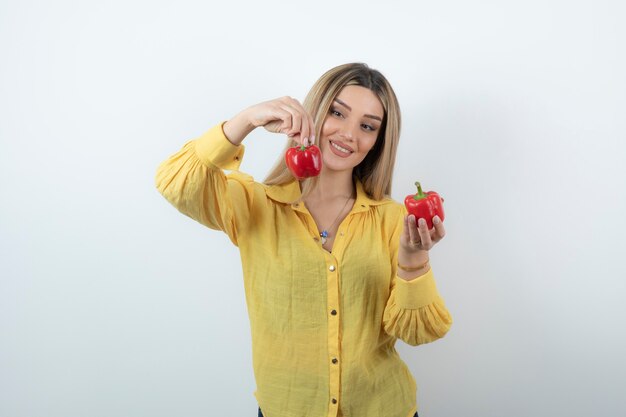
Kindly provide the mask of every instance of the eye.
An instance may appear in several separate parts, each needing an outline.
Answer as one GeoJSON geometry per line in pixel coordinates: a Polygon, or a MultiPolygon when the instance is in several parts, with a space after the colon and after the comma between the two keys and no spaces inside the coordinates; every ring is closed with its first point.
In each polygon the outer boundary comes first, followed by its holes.
{"type": "Polygon", "coordinates": [[[333,116],[339,117],[343,117],[342,113],[341,113],[335,109],[331,107],[330,112],[333,116]]]}
{"type": "Polygon", "coordinates": [[[376,130],[377,129],[373,127],[373,126],[365,124],[363,124],[360,126],[366,130],[372,131],[372,132],[376,130]]]}

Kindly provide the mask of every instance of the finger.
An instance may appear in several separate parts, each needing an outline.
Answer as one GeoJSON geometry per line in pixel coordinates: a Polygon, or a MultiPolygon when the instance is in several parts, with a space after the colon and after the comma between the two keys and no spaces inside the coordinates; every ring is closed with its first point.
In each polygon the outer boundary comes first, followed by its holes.
{"type": "Polygon", "coordinates": [[[281,104],[281,109],[290,114],[290,121],[291,126],[287,133],[290,136],[294,136],[301,133],[301,116],[297,110],[288,104],[281,104]]]}
{"type": "Polygon", "coordinates": [[[417,226],[415,215],[408,215],[409,244],[411,247],[415,247],[419,246],[421,240],[417,226]]]}
{"type": "Polygon", "coordinates": [[[296,140],[299,145],[310,146],[309,138],[310,133],[310,129],[307,125],[306,117],[298,112],[297,109],[292,109],[293,111],[292,115],[292,119],[293,125],[291,131],[291,136],[296,140]]]}
{"type": "Polygon", "coordinates": [[[292,137],[299,133],[300,129],[299,125],[295,119],[295,117],[298,112],[292,105],[292,98],[288,96],[284,96],[277,100],[276,100],[275,104],[277,111],[279,111],[282,117],[281,118],[285,123],[283,127],[287,129],[282,133],[286,133],[290,137],[292,137]],[[289,119],[287,121],[287,114],[289,119]]]}
{"type": "Polygon", "coordinates": [[[316,133],[316,129],[314,121],[312,117],[308,113],[307,115],[309,121],[311,132],[310,139],[311,144],[313,144],[315,143],[316,133]]]}
{"type": "Polygon", "coordinates": [[[288,133],[290,137],[295,137],[299,135],[297,142],[302,145],[307,146],[309,145],[308,140],[310,134],[307,117],[303,107],[296,99],[286,96],[280,100],[283,109],[291,113],[292,117],[292,125],[291,129],[288,133]]]}
{"type": "Polygon", "coordinates": [[[302,141],[305,146],[309,146],[312,144],[311,137],[312,134],[311,129],[307,115],[303,113],[302,115],[301,113],[301,131],[302,141]]]}
{"type": "Polygon", "coordinates": [[[299,101],[292,99],[293,105],[299,113],[301,117],[301,134],[303,142],[305,146],[311,146],[314,142],[315,132],[315,128],[314,123],[312,118],[299,101]]]}
{"type": "Polygon", "coordinates": [[[445,235],[445,229],[443,225],[443,223],[439,217],[440,216],[436,216],[433,218],[434,230],[434,234],[433,232],[434,240],[438,241],[442,239],[445,235]]]}
{"type": "Polygon", "coordinates": [[[309,147],[312,141],[310,140],[313,133],[312,130],[311,118],[306,111],[302,105],[299,101],[293,98],[289,97],[287,103],[294,113],[294,117],[297,117],[300,123],[300,133],[302,144],[309,147]]]}
{"type": "Polygon", "coordinates": [[[274,120],[280,120],[280,126],[277,132],[289,134],[292,128],[292,116],[290,112],[286,110],[280,105],[276,105],[272,110],[272,114],[271,118],[274,120]]]}
{"type": "Polygon", "coordinates": [[[303,114],[303,131],[306,125],[307,131],[308,132],[307,136],[309,140],[309,145],[313,145],[315,142],[315,137],[316,133],[315,126],[312,116],[301,106],[303,114]]]}
{"type": "Polygon", "coordinates": [[[410,240],[409,227],[408,215],[405,215],[404,218],[404,225],[402,233],[401,240],[403,242],[407,242],[407,244],[410,240]]]}
{"type": "Polygon", "coordinates": [[[419,235],[421,240],[423,249],[428,250],[432,247],[432,241],[431,237],[426,220],[422,218],[420,218],[418,224],[419,235]]]}
{"type": "Polygon", "coordinates": [[[315,134],[316,134],[314,122],[312,117],[308,114],[304,108],[302,108],[303,114],[303,131],[304,131],[306,127],[306,137],[308,138],[309,146],[314,144],[315,142],[315,134]]]}

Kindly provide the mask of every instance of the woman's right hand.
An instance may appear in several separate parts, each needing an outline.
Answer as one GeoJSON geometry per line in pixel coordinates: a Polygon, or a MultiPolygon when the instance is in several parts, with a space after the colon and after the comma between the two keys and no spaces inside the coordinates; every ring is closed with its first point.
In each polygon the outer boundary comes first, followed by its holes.
{"type": "Polygon", "coordinates": [[[298,100],[289,97],[283,97],[254,105],[246,109],[224,124],[224,132],[229,140],[235,145],[239,145],[248,134],[257,127],[263,127],[270,132],[286,134],[299,144],[308,145],[314,141],[315,129],[313,119],[305,110],[298,100]]]}

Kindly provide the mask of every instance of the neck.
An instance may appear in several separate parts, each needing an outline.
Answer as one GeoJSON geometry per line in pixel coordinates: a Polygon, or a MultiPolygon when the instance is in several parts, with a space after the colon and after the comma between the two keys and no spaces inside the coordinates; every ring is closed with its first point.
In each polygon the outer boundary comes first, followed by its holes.
{"type": "Polygon", "coordinates": [[[328,200],[339,198],[346,199],[344,198],[355,197],[355,186],[353,181],[351,172],[341,171],[343,172],[329,171],[322,169],[319,178],[318,183],[314,190],[312,191],[311,196],[317,199],[328,200]]]}

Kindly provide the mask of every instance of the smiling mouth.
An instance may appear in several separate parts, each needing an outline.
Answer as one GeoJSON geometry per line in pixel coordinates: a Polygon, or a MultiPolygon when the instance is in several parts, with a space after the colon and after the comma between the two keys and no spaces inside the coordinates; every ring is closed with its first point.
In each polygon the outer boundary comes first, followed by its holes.
{"type": "Polygon", "coordinates": [[[355,152],[338,145],[332,141],[329,141],[330,145],[337,150],[344,153],[349,154],[355,152]]]}

